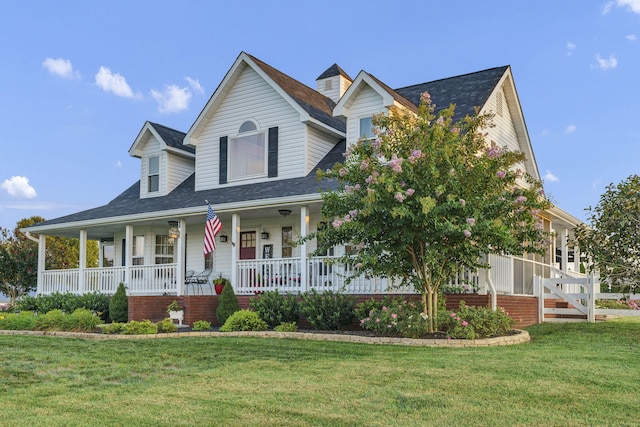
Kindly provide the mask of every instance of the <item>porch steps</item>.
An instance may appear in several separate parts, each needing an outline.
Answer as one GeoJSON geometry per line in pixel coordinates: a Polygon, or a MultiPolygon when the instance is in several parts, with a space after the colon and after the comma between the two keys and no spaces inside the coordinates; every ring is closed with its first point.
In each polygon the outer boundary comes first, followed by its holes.
{"type": "Polygon", "coordinates": [[[562,323],[575,322],[586,322],[587,316],[579,312],[569,303],[562,300],[551,298],[545,298],[544,305],[544,322],[562,323]]]}

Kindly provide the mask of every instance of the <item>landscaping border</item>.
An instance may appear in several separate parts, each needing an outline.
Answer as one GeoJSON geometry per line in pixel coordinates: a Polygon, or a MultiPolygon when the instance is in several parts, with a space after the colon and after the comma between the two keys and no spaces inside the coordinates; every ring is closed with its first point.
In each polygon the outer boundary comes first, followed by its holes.
{"type": "Polygon", "coordinates": [[[135,335],[83,333],[52,331],[28,331],[0,330],[0,335],[17,335],[48,336],[100,340],[111,340],[126,339],[133,340],[171,338],[202,337],[250,337],[302,339],[325,341],[349,342],[379,345],[396,345],[432,347],[483,347],[522,344],[531,341],[528,331],[516,329],[517,333],[505,336],[471,340],[457,339],[418,339],[391,337],[376,337],[346,334],[329,333],[331,334],[296,332],[254,331],[226,332],[211,332],[197,331],[135,335]]]}

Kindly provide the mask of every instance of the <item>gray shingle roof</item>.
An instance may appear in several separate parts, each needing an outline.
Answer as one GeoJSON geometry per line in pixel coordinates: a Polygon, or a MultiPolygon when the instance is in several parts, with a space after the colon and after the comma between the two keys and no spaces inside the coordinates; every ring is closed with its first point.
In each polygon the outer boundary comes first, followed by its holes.
{"type": "Polygon", "coordinates": [[[498,82],[509,66],[502,66],[472,73],[400,88],[394,90],[418,106],[421,94],[426,91],[431,95],[431,99],[436,105],[436,111],[447,107],[452,103],[456,104],[454,120],[459,120],[468,115],[473,115],[475,106],[483,106],[498,82]]]}
{"type": "Polygon", "coordinates": [[[333,64],[333,65],[326,70],[319,76],[315,80],[319,80],[340,75],[341,75],[351,81],[353,81],[353,79],[336,63],[333,64]]]}
{"type": "Polygon", "coordinates": [[[227,186],[215,189],[195,191],[195,173],[188,178],[166,196],[140,199],[140,180],[130,187],[106,205],[43,222],[36,225],[49,225],[121,216],[170,210],[200,206],[204,206],[204,200],[209,200],[212,205],[273,198],[312,194],[317,194],[320,189],[336,188],[338,183],[325,180],[320,182],[316,178],[317,170],[326,170],[337,162],[344,160],[343,154],[347,148],[343,139],[325,156],[311,172],[304,177],[279,180],[272,180],[260,183],[234,186],[227,186]]]}
{"type": "Polygon", "coordinates": [[[190,153],[195,154],[195,148],[183,145],[183,140],[186,135],[185,133],[153,122],[148,122],[156,131],[168,146],[182,150],[190,153]]]}

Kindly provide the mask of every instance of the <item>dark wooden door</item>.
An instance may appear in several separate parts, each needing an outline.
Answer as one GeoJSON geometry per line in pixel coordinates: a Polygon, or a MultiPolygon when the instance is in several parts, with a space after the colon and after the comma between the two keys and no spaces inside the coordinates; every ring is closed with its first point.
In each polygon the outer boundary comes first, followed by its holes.
{"type": "Polygon", "coordinates": [[[249,232],[240,232],[240,259],[256,259],[256,231],[251,231],[249,232]]]}

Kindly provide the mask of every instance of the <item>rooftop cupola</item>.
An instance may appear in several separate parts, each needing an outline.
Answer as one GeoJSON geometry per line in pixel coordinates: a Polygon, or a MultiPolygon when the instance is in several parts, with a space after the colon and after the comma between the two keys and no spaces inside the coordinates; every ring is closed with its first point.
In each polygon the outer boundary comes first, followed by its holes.
{"type": "Polygon", "coordinates": [[[336,64],[333,64],[316,79],[317,85],[317,91],[333,100],[336,104],[338,101],[350,86],[353,81],[347,73],[336,64]]]}

